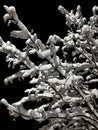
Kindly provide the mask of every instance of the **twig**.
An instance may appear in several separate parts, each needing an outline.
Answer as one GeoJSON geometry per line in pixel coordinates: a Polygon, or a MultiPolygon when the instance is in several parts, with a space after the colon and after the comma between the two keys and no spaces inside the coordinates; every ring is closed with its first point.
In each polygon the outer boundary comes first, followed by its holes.
{"type": "Polygon", "coordinates": [[[79,85],[76,86],[73,82],[73,86],[74,88],[84,100],[89,108],[98,120],[98,114],[94,108],[91,104],[87,99],[85,96],[85,95],[82,90],[77,86],[79,85]]]}

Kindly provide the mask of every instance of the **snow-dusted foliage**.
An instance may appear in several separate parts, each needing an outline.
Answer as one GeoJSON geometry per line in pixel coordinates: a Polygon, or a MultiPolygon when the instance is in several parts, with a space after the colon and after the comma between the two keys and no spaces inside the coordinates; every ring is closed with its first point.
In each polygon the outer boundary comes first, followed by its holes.
{"type": "Polygon", "coordinates": [[[66,24],[69,28],[65,37],[61,38],[56,35],[50,35],[46,43],[42,43],[42,41],[38,38],[36,33],[31,33],[27,28],[20,20],[16,12],[15,7],[11,6],[10,7],[3,5],[7,13],[4,16],[4,21],[8,23],[9,26],[12,22],[18,26],[19,30],[13,30],[10,34],[11,37],[18,38],[25,40],[25,47],[23,51],[19,50],[16,46],[9,41],[5,42],[0,36],[0,52],[6,53],[6,60],[9,64],[8,65],[14,69],[17,65],[21,65],[19,71],[8,77],[4,79],[4,83],[7,84],[11,82],[12,84],[14,79],[25,79],[26,77],[30,77],[28,84],[31,84],[31,88],[26,89],[24,92],[24,97],[18,101],[14,103],[10,104],[5,98],[1,99],[1,102],[6,106],[9,111],[9,114],[14,117],[20,116],[26,120],[34,120],[40,123],[48,119],[48,123],[42,126],[39,130],[53,130],[57,129],[62,130],[93,130],[98,129],[98,88],[94,87],[90,89],[90,85],[93,84],[93,85],[98,83],[98,40],[97,36],[98,32],[98,16],[96,12],[98,11],[98,7],[94,6],[92,9],[92,15],[88,20],[82,16],[81,8],[78,4],[76,11],[71,10],[70,12],[60,5],[58,8],[61,14],[64,14],[66,24]],[[34,109],[28,109],[24,108],[24,103],[29,101],[33,102],[36,101],[40,101],[40,105],[34,109]],[[34,59],[30,60],[35,53],[38,58],[43,60],[39,64],[35,64],[34,59]],[[43,103],[43,98],[45,100],[43,103]],[[21,66],[22,62],[23,66],[21,66]]]}

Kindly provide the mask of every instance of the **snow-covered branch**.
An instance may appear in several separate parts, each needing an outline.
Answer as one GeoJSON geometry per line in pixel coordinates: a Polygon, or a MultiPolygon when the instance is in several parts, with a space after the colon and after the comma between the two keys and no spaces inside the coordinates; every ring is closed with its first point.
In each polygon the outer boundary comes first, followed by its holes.
{"type": "Polygon", "coordinates": [[[11,31],[10,36],[14,38],[25,39],[25,48],[23,48],[23,51],[19,50],[14,44],[9,41],[5,42],[0,36],[0,52],[5,53],[6,55],[6,62],[8,62],[8,67],[15,69],[16,65],[20,67],[18,71],[10,76],[9,76],[4,79],[4,83],[6,84],[9,82],[14,84],[14,79],[20,79],[25,80],[25,78],[29,77],[29,83],[30,88],[27,88],[24,92],[24,97],[14,103],[10,104],[6,99],[2,98],[1,101],[7,108],[9,110],[9,114],[14,117],[20,116],[24,119],[29,120],[33,119],[40,123],[46,120],[50,120],[48,124],[40,129],[55,130],[53,129],[59,128],[60,130],[81,129],[86,129],[90,128],[91,130],[98,129],[98,106],[97,102],[98,98],[98,88],[90,88],[90,84],[98,84],[98,48],[97,50],[98,44],[98,40],[95,34],[98,33],[98,26],[97,19],[98,21],[98,16],[96,12],[98,11],[98,7],[94,6],[92,9],[93,16],[90,17],[89,22],[82,14],[80,5],[77,6],[76,13],[74,10],[68,11],[61,5],[57,9],[65,16],[66,24],[69,28],[68,32],[63,39],[55,34],[49,36],[47,42],[43,43],[38,37],[36,33],[32,34],[19,18],[15,8],[16,7],[4,5],[4,7],[7,13],[4,16],[4,22],[8,22],[8,27],[12,23],[16,24],[20,30],[15,30],[11,31]],[[25,103],[30,101],[31,102],[41,102],[34,108],[26,109],[24,106],[25,103]],[[35,63],[35,60],[31,58],[35,53],[38,58],[42,60],[42,62],[35,63]],[[22,62],[23,66],[21,66],[22,62]]]}

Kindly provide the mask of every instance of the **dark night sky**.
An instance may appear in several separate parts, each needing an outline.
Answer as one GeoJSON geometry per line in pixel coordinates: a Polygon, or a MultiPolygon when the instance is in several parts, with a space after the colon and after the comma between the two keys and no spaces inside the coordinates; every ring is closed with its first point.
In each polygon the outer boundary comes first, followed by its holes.
{"type": "MultiPolygon", "coordinates": [[[[8,5],[8,6],[12,5],[15,6],[19,17],[23,23],[27,26],[29,30],[33,29],[36,34],[37,32],[39,38],[44,42],[46,42],[48,38],[48,36],[52,34],[56,34],[60,36],[60,37],[64,37],[66,33],[66,29],[65,24],[64,17],[58,10],[58,5],[62,5],[63,6],[68,10],[70,11],[71,9],[75,10],[77,6],[77,5],[81,5],[83,14],[83,16],[88,17],[92,15],[92,11],[91,10],[94,5],[98,5],[98,0],[24,0],[23,2],[19,0],[0,0],[0,34],[3,38],[6,41],[12,39],[9,37],[10,27],[7,27],[6,23],[3,22],[3,15],[6,13],[3,7],[3,5],[8,5]]],[[[6,67],[7,65],[5,62],[5,55],[4,55],[0,53],[0,99],[4,97],[4,98],[8,99],[9,102],[18,101],[22,96],[20,95],[24,94],[21,92],[24,91],[20,88],[24,87],[24,82],[21,83],[15,83],[19,81],[18,80],[12,85],[5,86],[3,82],[3,79],[7,76],[11,74],[11,69],[10,69],[6,67]],[[18,91],[18,95],[17,93],[18,91]]],[[[20,118],[16,124],[11,122],[7,112],[4,111],[6,110],[2,108],[4,107],[0,107],[0,123],[1,124],[4,123],[8,125],[2,125],[2,127],[0,126],[0,130],[2,130],[6,128],[12,130],[20,128],[20,123],[22,128],[26,128],[25,127],[29,129],[28,124],[32,124],[32,121],[26,124],[25,121],[22,123],[20,118]]],[[[22,46],[23,43],[19,42],[15,44],[19,45],[17,46],[22,46]]]]}

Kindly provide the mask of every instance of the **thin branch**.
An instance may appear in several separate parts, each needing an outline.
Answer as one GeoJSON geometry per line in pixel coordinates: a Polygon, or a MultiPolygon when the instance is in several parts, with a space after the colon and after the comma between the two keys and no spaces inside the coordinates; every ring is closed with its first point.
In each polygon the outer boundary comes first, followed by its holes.
{"type": "Polygon", "coordinates": [[[82,90],[77,86],[79,85],[76,86],[73,82],[73,86],[74,88],[83,99],[84,100],[91,111],[95,116],[98,120],[98,114],[94,108],[91,104],[90,101],[88,101],[85,95],[82,90]]]}

